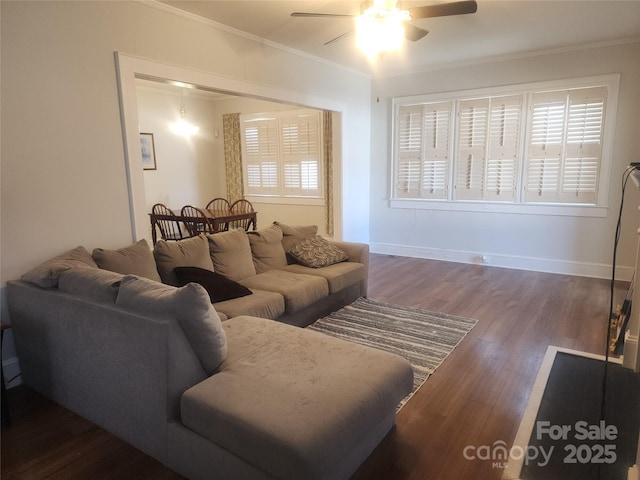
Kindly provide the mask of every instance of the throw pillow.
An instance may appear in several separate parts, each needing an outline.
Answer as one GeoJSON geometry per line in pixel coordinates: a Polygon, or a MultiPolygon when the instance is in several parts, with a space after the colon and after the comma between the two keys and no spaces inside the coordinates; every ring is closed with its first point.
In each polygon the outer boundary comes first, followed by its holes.
{"type": "Polygon", "coordinates": [[[178,281],[178,286],[183,286],[191,282],[194,282],[204,287],[209,295],[211,303],[214,303],[241,297],[254,293],[246,287],[213,271],[197,267],[185,266],[174,268],[174,274],[178,281]]]}
{"type": "Polygon", "coordinates": [[[155,245],[153,253],[157,267],[158,272],[163,283],[176,286],[185,285],[179,283],[174,272],[175,267],[193,266],[212,271],[214,268],[209,252],[209,245],[207,239],[204,235],[194,237],[179,241],[172,241],[158,240],[155,245]]]}
{"type": "Polygon", "coordinates": [[[253,257],[253,261],[258,274],[265,272],[274,268],[279,268],[286,267],[287,261],[285,251],[282,244],[283,234],[281,229],[278,225],[274,224],[269,227],[261,230],[247,232],[253,257]]]}
{"type": "Polygon", "coordinates": [[[161,283],[153,255],[146,240],[143,239],[131,245],[117,250],[110,250],[99,248],[94,249],[92,256],[98,267],[125,275],[129,274],[136,275],[147,278],[161,283]]]}
{"type": "Polygon", "coordinates": [[[318,230],[318,225],[298,226],[291,226],[275,221],[274,224],[279,226],[283,233],[283,239],[282,241],[284,250],[287,251],[303,240],[310,238],[317,234],[318,230]]]}
{"type": "Polygon", "coordinates": [[[69,269],[79,267],[94,268],[98,268],[98,266],[84,246],[78,246],[43,263],[26,273],[22,275],[21,279],[28,282],[34,283],[43,288],[57,288],[60,274],[69,269]]]}
{"type": "Polygon", "coordinates": [[[236,229],[228,231],[212,234],[207,234],[211,258],[216,272],[231,280],[238,281],[256,274],[255,268],[252,257],[251,249],[248,237],[246,233],[243,229],[236,229]]]}
{"type": "Polygon", "coordinates": [[[117,305],[147,316],[170,319],[174,318],[178,321],[205,371],[210,375],[214,373],[226,356],[227,350],[227,337],[217,313],[211,304],[207,292],[202,286],[192,283],[180,288],[170,286],[133,275],[127,275],[122,280],[116,301],[117,305]]]}
{"type": "Polygon", "coordinates": [[[322,267],[342,262],[348,260],[348,254],[330,242],[321,237],[316,235],[299,243],[287,252],[298,262],[305,266],[316,268],[322,267]]]}
{"type": "Polygon", "coordinates": [[[121,274],[97,268],[72,268],[60,274],[58,287],[60,291],[82,296],[95,300],[111,303],[115,302],[123,275],[121,274]]]}

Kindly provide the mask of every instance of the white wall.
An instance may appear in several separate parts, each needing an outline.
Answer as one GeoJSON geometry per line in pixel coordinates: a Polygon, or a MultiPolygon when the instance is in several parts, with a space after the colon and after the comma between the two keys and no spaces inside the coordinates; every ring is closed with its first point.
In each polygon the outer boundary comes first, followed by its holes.
{"type": "Polygon", "coordinates": [[[186,110],[186,121],[198,126],[200,130],[195,135],[188,137],[178,135],[171,131],[171,124],[180,119],[181,94],[178,88],[151,88],[142,86],[137,88],[138,120],[140,132],[154,133],[154,139],[157,170],[144,170],[144,178],[147,208],[150,213],[153,204],[162,203],[173,209],[178,209],[188,204],[204,207],[213,198],[226,195],[224,155],[220,153],[219,147],[223,141],[215,110],[215,102],[202,95],[194,94],[192,90],[185,89],[182,96],[186,110]],[[214,134],[218,130],[218,137],[214,134]]]}
{"type": "MultiPolygon", "coordinates": [[[[620,181],[623,170],[632,162],[640,160],[636,144],[640,114],[640,43],[588,49],[433,71],[410,76],[385,78],[374,81],[372,100],[379,96],[380,102],[372,101],[371,220],[371,251],[476,263],[482,255],[489,255],[492,264],[527,269],[606,277],[610,275],[613,241],[620,199],[620,181]],[[616,128],[608,214],[603,218],[505,214],[481,212],[459,212],[390,208],[390,158],[391,102],[393,97],[442,92],[604,74],[621,72],[620,95],[616,128]]],[[[631,186],[627,191],[622,232],[618,256],[619,274],[629,279],[635,260],[635,231],[640,225],[637,205],[640,201],[640,193],[631,186]]]]}

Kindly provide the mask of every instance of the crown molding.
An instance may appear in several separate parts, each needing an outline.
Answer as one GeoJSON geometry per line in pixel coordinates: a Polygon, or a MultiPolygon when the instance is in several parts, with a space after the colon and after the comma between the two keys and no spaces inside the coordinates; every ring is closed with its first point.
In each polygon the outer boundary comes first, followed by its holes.
{"type": "Polygon", "coordinates": [[[246,39],[247,40],[279,50],[303,58],[327,65],[344,71],[353,74],[368,78],[373,78],[370,73],[360,71],[328,60],[266,39],[258,36],[229,26],[201,16],[180,9],[160,2],[156,0],[132,0],[137,3],[169,13],[176,16],[208,26],[222,32],[246,39]]]}

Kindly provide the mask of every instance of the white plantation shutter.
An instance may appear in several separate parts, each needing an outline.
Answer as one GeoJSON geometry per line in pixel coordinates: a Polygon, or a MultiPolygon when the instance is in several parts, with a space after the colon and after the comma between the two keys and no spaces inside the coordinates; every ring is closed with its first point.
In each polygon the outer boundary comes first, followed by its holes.
{"type": "Polygon", "coordinates": [[[243,121],[241,130],[242,144],[242,155],[246,173],[246,194],[275,194],[279,191],[278,170],[278,154],[277,119],[260,119],[243,121]]]}
{"type": "Polygon", "coordinates": [[[449,144],[452,102],[446,102],[437,104],[425,105],[423,113],[424,123],[424,154],[422,163],[421,182],[422,198],[437,198],[442,199],[447,198],[449,169],[449,144]]]}
{"type": "Polygon", "coordinates": [[[514,201],[516,185],[517,163],[520,145],[520,134],[523,98],[521,94],[512,96],[494,97],[460,101],[459,109],[458,136],[456,171],[456,199],[467,200],[514,201]]]}
{"type": "Polygon", "coordinates": [[[533,94],[530,118],[530,129],[528,149],[525,200],[531,202],[576,203],[595,204],[597,191],[602,148],[602,141],[606,87],[588,88],[533,94]]]}
{"type": "Polygon", "coordinates": [[[398,149],[396,179],[396,195],[400,198],[420,198],[420,178],[422,151],[422,106],[401,106],[399,110],[397,122],[398,127],[397,138],[398,149]]]}
{"type": "Polygon", "coordinates": [[[320,132],[320,112],[306,113],[280,119],[281,145],[281,151],[283,170],[283,195],[320,196],[320,153],[321,149],[320,132]]]}
{"type": "Polygon", "coordinates": [[[598,178],[601,160],[604,113],[604,106],[606,98],[606,88],[597,88],[577,90],[569,93],[569,103],[567,133],[560,199],[569,202],[595,203],[598,185],[598,178]]]}
{"type": "Polygon", "coordinates": [[[307,109],[301,109],[261,114],[241,115],[241,130],[245,193],[249,195],[282,196],[296,196],[318,198],[322,197],[322,162],[321,111],[307,109]]]}
{"type": "Polygon", "coordinates": [[[523,95],[491,98],[489,133],[484,199],[495,201],[511,201],[515,200],[517,167],[520,150],[520,134],[522,118],[522,111],[523,95]]]}
{"type": "Polygon", "coordinates": [[[532,201],[552,202],[556,201],[561,172],[562,156],[564,140],[564,127],[566,119],[566,92],[535,93],[532,97],[532,103],[530,117],[530,128],[525,200],[532,201]]]}
{"type": "Polygon", "coordinates": [[[490,101],[487,97],[482,99],[468,100],[461,101],[459,105],[457,158],[456,165],[456,181],[455,194],[457,200],[482,200],[485,183],[485,173],[490,101]]]}
{"type": "Polygon", "coordinates": [[[446,199],[448,186],[449,164],[449,145],[452,102],[437,103],[412,106],[401,106],[398,111],[397,126],[397,143],[396,194],[397,198],[419,198],[446,199]]]}

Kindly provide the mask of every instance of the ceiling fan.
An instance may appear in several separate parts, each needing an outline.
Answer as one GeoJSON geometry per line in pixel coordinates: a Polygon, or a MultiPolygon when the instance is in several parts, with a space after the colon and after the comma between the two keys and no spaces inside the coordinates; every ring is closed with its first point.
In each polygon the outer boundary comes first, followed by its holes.
{"type": "MultiPolygon", "coordinates": [[[[468,0],[428,5],[404,9],[398,8],[398,0],[365,0],[360,7],[361,15],[303,12],[292,12],[291,17],[307,17],[326,18],[347,17],[356,19],[358,29],[361,23],[375,24],[380,25],[384,23],[395,23],[396,29],[401,26],[404,37],[411,41],[417,41],[427,35],[428,31],[411,24],[410,21],[419,19],[476,13],[478,3],[474,0],[468,0]]],[[[327,45],[352,32],[350,31],[324,43],[327,45]]]]}

